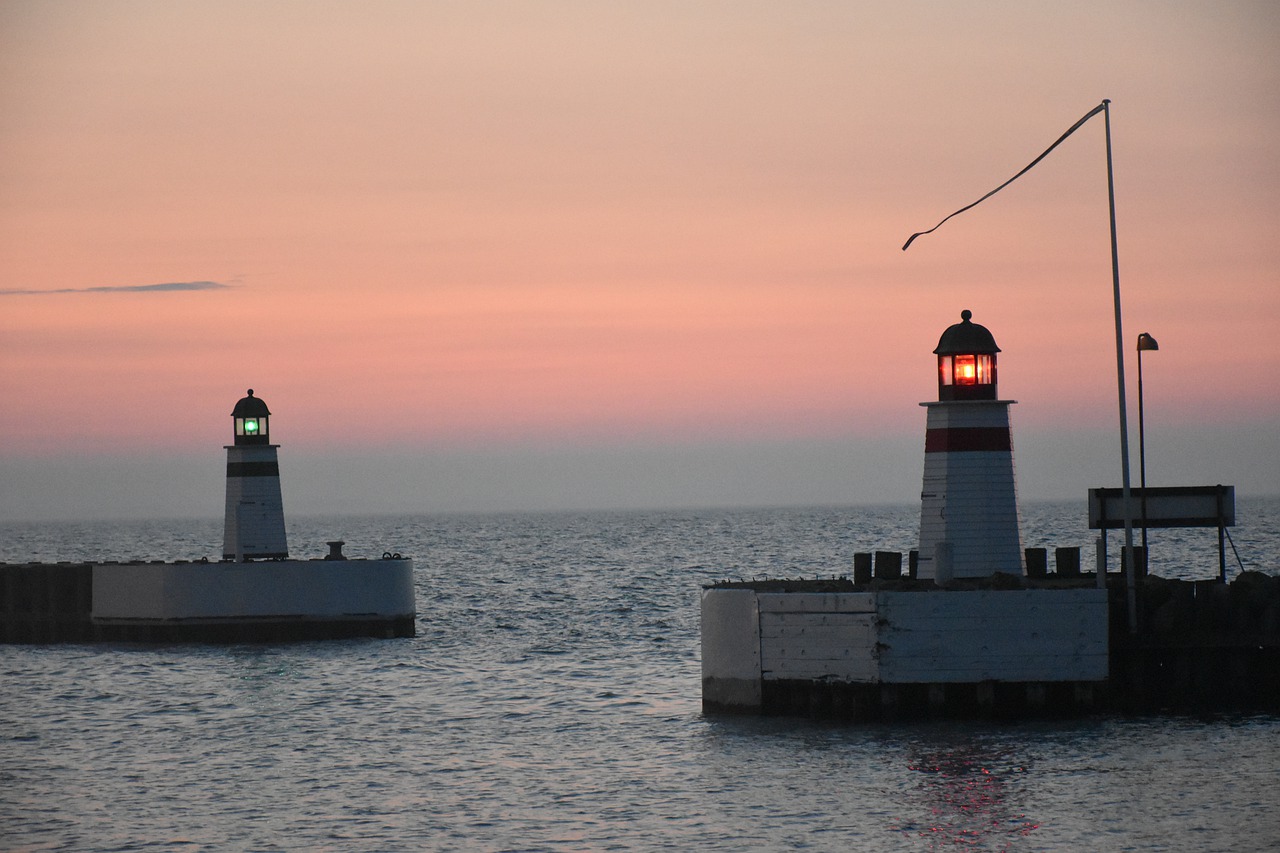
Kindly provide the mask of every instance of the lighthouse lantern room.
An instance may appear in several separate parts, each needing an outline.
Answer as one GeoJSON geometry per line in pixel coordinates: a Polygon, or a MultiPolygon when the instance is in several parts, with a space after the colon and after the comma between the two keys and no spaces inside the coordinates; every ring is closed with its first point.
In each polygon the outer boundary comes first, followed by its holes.
{"type": "Polygon", "coordinates": [[[269,445],[269,411],[266,405],[261,399],[254,396],[253,390],[249,388],[247,396],[238,401],[232,413],[234,421],[234,444],[239,445],[269,445]]]}
{"type": "Polygon", "coordinates": [[[938,346],[934,351],[938,358],[939,400],[996,400],[996,354],[1000,351],[991,334],[985,327],[971,322],[972,313],[965,309],[961,314],[962,322],[949,327],[942,336],[938,346]]]}
{"type": "Polygon", "coordinates": [[[996,573],[1022,574],[1022,552],[1014,474],[1009,408],[1013,401],[997,399],[996,355],[1000,350],[989,330],[972,322],[972,312],[963,310],[960,322],[945,330],[935,351],[938,359],[938,402],[921,403],[928,409],[919,545],[919,576],[944,584],[953,578],[985,577],[996,573]]]}

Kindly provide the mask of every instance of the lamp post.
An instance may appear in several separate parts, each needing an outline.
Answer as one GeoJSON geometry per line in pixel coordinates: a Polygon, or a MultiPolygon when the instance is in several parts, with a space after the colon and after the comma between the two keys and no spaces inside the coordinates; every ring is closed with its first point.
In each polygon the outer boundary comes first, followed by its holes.
{"type": "Polygon", "coordinates": [[[1142,494],[1141,504],[1142,520],[1142,545],[1144,563],[1148,558],[1147,544],[1146,490],[1145,467],[1145,445],[1142,365],[1142,352],[1147,351],[1155,351],[1159,349],[1157,341],[1147,332],[1142,332],[1137,339],[1138,389],[1139,437],[1140,451],[1140,483],[1142,494]]]}

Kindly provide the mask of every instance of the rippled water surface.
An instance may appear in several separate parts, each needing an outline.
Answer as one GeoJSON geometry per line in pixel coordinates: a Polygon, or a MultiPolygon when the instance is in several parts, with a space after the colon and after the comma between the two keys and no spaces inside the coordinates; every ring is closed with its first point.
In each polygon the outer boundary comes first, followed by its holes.
{"type": "MultiPolygon", "coordinates": [[[[399,551],[416,558],[419,621],[416,639],[266,646],[0,646],[0,849],[13,850],[904,850],[1269,850],[1280,840],[1280,719],[1099,718],[1069,723],[846,726],[789,719],[703,717],[700,708],[698,594],[701,584],[727,577],[847,574],[855,550],[910,549],[916,537],[915,507],[764,511],[298,519],[290,522],[290,548],[296,556],[321,556],[326,539],[343,538],[352,557],[399,551]]],[[[220,521],[0,526],[0,559],[203,558],[220,550],[220,521]]],[[[1279,502],[1240,500],[1233,538],[1245,568],[1277,572],[1279,502]]],[[[1151,537],[1154,569],[1174,576],[1211,577],[1217,573],[1217,540],[1212,531],[1160,532],[1151,537]]],[[[1076,506],[1033,505],[1023,512],[1026,545],[1085,545],[1092,539],[1076,506]]]]}

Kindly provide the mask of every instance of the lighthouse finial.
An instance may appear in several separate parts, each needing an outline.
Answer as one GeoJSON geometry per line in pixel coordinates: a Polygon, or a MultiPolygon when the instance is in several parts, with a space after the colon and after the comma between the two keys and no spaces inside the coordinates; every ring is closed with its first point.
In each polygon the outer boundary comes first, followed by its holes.
{"type": "Polygon", "coordinates": [[[961,313],[961,317],[962,321],[966,322],[970,321],[972,316],[972,312],[968,309],[964,309],[961,313]]]}

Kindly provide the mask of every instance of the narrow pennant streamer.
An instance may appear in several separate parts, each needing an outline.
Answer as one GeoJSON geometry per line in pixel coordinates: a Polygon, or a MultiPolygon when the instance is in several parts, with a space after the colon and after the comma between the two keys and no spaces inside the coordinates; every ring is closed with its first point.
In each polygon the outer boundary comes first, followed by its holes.
{"type": "Polygon", "coordinates": [[[1105,100],[1075,123],[1043,152],[1015,175],[980,198],[945,217],[930,229],[912,234],[901,249],[905,251],[917,237],[931,233],[951,218],[970,209],[999,192],[1036,165],[1068,137],[1095,115],[1104,110],[1109,102],[1105,100]]]}

